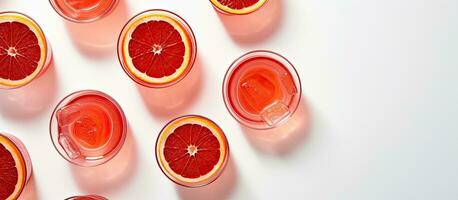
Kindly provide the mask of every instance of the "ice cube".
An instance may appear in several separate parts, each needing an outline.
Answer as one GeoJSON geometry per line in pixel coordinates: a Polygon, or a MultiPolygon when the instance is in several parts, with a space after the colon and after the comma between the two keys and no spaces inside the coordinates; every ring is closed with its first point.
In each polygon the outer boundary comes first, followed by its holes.
{"type": "Polygon", "coordinates": [[[260,114],[262,118],[268,125],[272,127],[278,124],[289,116],[290,112],[288,107],[282,102],[281,101],[277,101],[263,109],[260,114]]]}
{"type": "Polygon", "coordinates": [[[62,127],[69,126],[76,122],[81,116],[81,112],[80,111],[81,105],[79,104],[71,104],[73,105],[66,106],[61,108],[57,110],[56,115],[58,126],[62,128],[62,127]]]}
{"type": "Polygon", "coordinates": [[[65,106],[56,111],[56,115],[58,126],[59,134],[58,139],[59,143],[63,149],[70,159],[75,159],[81,156],[81,153],[78,147],[74,142],[71,136],[71,128],[73,124],[78,122],[81,117],[81,113],[80,111],[81,107],[80,104],[71,104],[73,105],[65,106]]]}
{"type": "Polygon", "coordinates": [[[99,130],[96,123],[93,118],[87,115],[84,115],[75,123],[74,127],[74,131],[77,130],[77,131],[73,133],[75,134],[79,141],[84,141],[89,144],[96,144],[98,140],[99,136],[98,131],[99,133],[99,130]]]}
{"type": "Polygon", "coordinates": [[[280,74],[280,79],[283,86],[287,92],[287,93],[291,95],[295,95],[297,92],[297,90],[294,82],[293,81],[293,80],[289,74],[285,72],[280,74]]]}
{"type": "Polygon", "coordinates": [[[263,104],[265,104],[272,98],[275,91],[275,87],[269,79],[259,74],[256,74],[251,77],[241,84],[241,92],[242,94],[245,98],[252,108],[258,108],[259,106],[263,106],[263,104]]]}
{"type": "Polygon", "coordinates": [[[59,143],[62,147],[70,159],[75,159],[81,156],[81,153],[79,149],[75,143],[73,141],[70,136],[62,133],[60,133],[59,136],[59,143]]]}

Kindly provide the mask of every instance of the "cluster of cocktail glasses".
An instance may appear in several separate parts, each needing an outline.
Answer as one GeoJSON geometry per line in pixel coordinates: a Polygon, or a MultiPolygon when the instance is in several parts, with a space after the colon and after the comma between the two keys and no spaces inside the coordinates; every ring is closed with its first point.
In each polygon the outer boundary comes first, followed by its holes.
{"type": "MultiPolygon", "coordinates": [[[[263,130],[280,126],[290,118],[298,107],[301,97],[301,82],[293,64],[280,54],[265,50],[256,50],[244,54],[230,64],[223,81],[222,98],[230,114],[241,124],[250,128],[263,130]]],[[[190,25],[182,18],[171,11],[152,9],[143,12],[133,17],[128,21],[119,35],[118,44],[118,57],[123,70],[136,83],[153,89],[169,87],[184,79],[192,70],[197,50],[197,42],[190,25]],[[144,24],[150,25],[146,29],[156,26],[166,26],[153,24],[162,19],[174,26],[183,41],[178,50],[168,52],[172,55],[183,53],[178,61],[173,57],[167,57],[166,48],[146,40],[155,33],[141,33],[144,24]],[[149,69],[141,69],[142,61],[154,65],[161,57],[168,68],[164,68],[161,75],[157,75],[149,69]],[[162,56],[141,58],[144,53],[154,56],[162,53],[162,56]],[[150,46],[143,53],[140,49],[144,46],[150,46]],[[169,68],[174,69],[168,74],[169,68]],[[175,67],[172,62],[178,63],[175,67]]],[[[55,148],[62,157],[73,164],[84,167],[94,167],[110,161],[120,150],[124,143],[127,133],[127,120],[121,107],[113,98],[103,92],[92,90],[82,90],[68,95],[57,104],[50,119],[49,128],[50,136],[55,148]]],[[[159,166],[166,176],[175,183],[188,187],[200,187],[211,183],[222,173],[229,157],[229,145],[221,128],[208,118],[197,115],[185,115],[172,120],[160,131],[155,148],[156,158],[159,166]]],[[[64,0],[50,0],[51,5],[59,15],[73,23],[91,23],[107,15],[116,7],[118,0],[92,1],[86,5],[78,1],[73,5],[64,0]],[[76,10],[75,5],[80,6],[76,10]]],[[[38,71],[20,84],[0,84],[0,88],[13,90],[28,84],[45,72],[51,61],[52,54],[51,47],[42,30],[34,20],[26,15],[16,12],[1,12],[0,23],[12,16],[36,25],[40,41],[45,41],[41,46],[44,58],[38,64],[38,71]]],[[[2,133],[0,135],[12,141],[18,148],[24,161],[26,177],[20,191],[31,176],[32,165],[25,146],[15,137],[10,134],[2,133]]],[[[217,11],[224,15],[249,15],[264,6],[246,13],[233,13],[216,5],[219,1],[211,1],[217,11]]],[[[85,199],[106,199],[99,196],[89,195],[85,199]]],[[[74,200],[81,197],[69,197],[74,200]]]]}

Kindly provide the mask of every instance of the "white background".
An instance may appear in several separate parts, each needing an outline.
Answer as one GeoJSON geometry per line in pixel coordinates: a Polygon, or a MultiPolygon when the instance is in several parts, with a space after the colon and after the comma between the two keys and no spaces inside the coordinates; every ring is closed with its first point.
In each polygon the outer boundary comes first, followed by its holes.
{"type": "Polygon", "coordinates": [[[11,91],[0,91],[0,130],[14,134],[24,142],[32,156],[34,175],[22,199],[58,200],[76,194],[96,193],[112,199],[282,199],[458,199],[458,0],[292,0],[278,1],[251,17],[236,20],[218,16],[208,0],[130,0],[120,4],[110,16],[91,25],[77,25],[66,22],[56,14],[47,0],[0,0],[0,11],[13,10],[28,14],[40,24],[52,46],[54,58],[53,67],[28,87],[11,91]],[[225,71],[233,60],[242,54],[252,49],[269,49],[283,54],[297,67],[303,84],[303,104],[287,127],[267,133],[253,133],[246,129],[242,129],[226,110],[221,95],[221,87],[225,71]],[[118,62],[115,49],[116,38],[124,22],[138,12],[153,8],[169,9],[183,16],[194,30],[198,44],[198,58],[195,68],[180,86],[160,91],[139,89],[122,70],[118,62]],[[49,118],[56,103],[67,94],[82,89],[98,89],[114,97],[124,109],[130,125],[130,136],[123,150],[114,160],[97,168],[83,169],[72,166],[59,156],[51,144],[48,131],[49,118]],[[189,190],[178,187],[166,178],[157,166],[153,151],[157,135],[164,124],[172,118],[187,113],[201,114],[215,120],[225,131],[231,146],[231,160],[225,174],[216,182],[202,189],[189,190]],[[249,26],[250,30],[237,30],[249,26]]]}

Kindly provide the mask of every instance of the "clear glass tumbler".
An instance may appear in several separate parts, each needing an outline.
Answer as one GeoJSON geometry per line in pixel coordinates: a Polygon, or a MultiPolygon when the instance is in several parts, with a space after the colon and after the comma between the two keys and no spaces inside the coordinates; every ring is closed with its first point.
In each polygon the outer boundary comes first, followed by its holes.
{"type": "Polygon", "coordinates": [[[301,97],[301,85],[299,76],[296,70],[293,66],[286,58],[275,52],[263,50],[257,50],[245,54],[234,61],[226,73],[223,85],[223,96],[226,107],[234,118],[242,124],[251,128],[258,129],[267,129],[276,127],[285,122],[296,110],[299,104],[301,97]]]}
{"type": "Polygon", "coordinates": [[[55,108],[50,121],[50,135],[54,146],[61,156],[72,164],[87,167],[100,165],[110,160],[119,152],[125,141],[127,129],[127,121],[123,111],[119,105],[113,98],[106,94],[95,90],[83,90],[71,94],[64,98],[55,108]]]}

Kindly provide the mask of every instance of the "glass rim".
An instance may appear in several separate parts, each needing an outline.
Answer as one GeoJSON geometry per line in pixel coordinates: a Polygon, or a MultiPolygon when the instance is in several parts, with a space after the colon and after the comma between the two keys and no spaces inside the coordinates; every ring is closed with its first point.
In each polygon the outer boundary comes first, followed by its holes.
{"type": "Polygon", "coordinates": [[[208,0],[211,2],[213,8],[218,11],[218,12],[222,14],[229,15],[242,16],[251,14],[263,8],[269,1],[270,0],[265,0],[265,1],[261,6],[256,9],[249,12],[243,13],[233,13],[225,11],[221,9],[217,6],[216,6],[212,0],[208,0]]]}
{"type": "Polygon", "coordinates": [[[230,147],[227,138],[219,125],[212,120],[208,118],[201,115],[193,114],[188,114],[180,116],[174,118],[166,123],[161,130],[157,136],[154,148],[156,162],[164,175],[170,180],[176,184],[184,187],[191,188],[197,188],[206,186],[212,183],[218,179],[223,173],[227,165],[228,161],[230,158],[230,147]],[[209,121],[218,127],[222,132],[223,138],[225,139],[226,147],[226,152],[224,160],[222,165],[218,171],[212,179],[199,185],[195,185],[183,183],[170,177],[170,176],[165,170],[161,164],[157,150],[157,147],[159,143],[159,139],[164,132],[165,129],[170,125],[176,121],[183,118],[187,118],[190,117],[194,117],[203,118],[209,121]]]}
{"type": "Polygon", "coordinates": [[[294,103],[293,107],[290,112],[287,116],[289,118],[296,112],[299,106],[300,102],[302,98],[302,86],[300,78],[298,72],[292,63],[286,58],[282,55],[273,51],[269,50],[253,50],[243,54],[234,60],[226,72],[224,77],[222,89],[222,94],[224,102],[226,108],[234,119],[239,123],[249,128],[257,130],[266,130],[281,126],[289,120],[283,120],[273,126],[266,125],[266,122],[259,121],[259,122],[247,119],[247,118],[238,114],[235,110],[228,94],[230,78],[233,74],[234,70],[238,68],[240,64],[251,56],[255,54],[263,54],[263,56],[253,56],[256,57],[264,57],[271,58],[277,60],[277,58],[282,59],[278,61],[284,61],[285,69],[290,73],[292,77],[298,92],[295,96],[299,99],[294,103]]]}
{"type": "Polygon", "coordinates": [[[96,21],[104,17],[113,11],[114,9],[117,5],[119,1],[120,0],[112,0],[112,2],[111,4],[104,12],[97,16],[93,18],[83,20],[79,20],[68,16],[63,13],[58,7],[56,3],[57,0],[49,0],[50,3],[52,8],[56,11],[56,13],[66,20],[77,23],[88,23],[96,21]]]}
{"type": "MultiPolygon", "coordinates": [[[[29,178],[27,174],[27,166],[26,161],[25,161],[28,156],[24,156],[24,154],[17,145],[16,143],[13,139],[17,140],[17,141],[22,142],[20,139],[13,135],[12,134],[1,131],[0,132],[0,136],[2,136],[8,140],[9,140],[9,142],[13,143],[15,147],[18,151],[19,152],[23,162],[25,176],[21,184],[21,186],[17,197],[20,197],[26,185],[29,180],[29,178]],[[14,138],[12,139],[10,138],[14,138]]],[[[30,171],[32,174],[32,169],[30,171]]],[[[24,150],[27,151],[27,149],[24,150]]],[[[24,146],[25,148],[25,145],[24,146]]],[[[29,158],[30,160],[30,157],[29,158]]],[[[31,174],[30,175],[31,177],[31,174]]]]}
{"type": "Polygon", "coordinates": [[[69,197],[64,200],[73,200],[77,198],[84,197],[90,198],[94,200],[108,200],[108,199],[102,196],[92,194],[88,195],[78,195],[69,197]]]}
{"type": "Polygon", "coordinates": [[[128,76],[132,80],[136,83],[142,86],[150,88],[164,88],[172,86],[178,83],[184,79],[190,72],[194,66],[197,55],[197,43],[194,32],[191,27],[184,18],[177,14],[171,11],[163,9],[148,9],[150,10],[145,10],[135,15],[128,20],[123,27],[119,34],[117,44],[117,50],[118,60],[123,70],[128,76]],[[126,35],[125,35],[128,30],[128,25],[132,23],[138,17],[144,14],[150,13],[153,12],[163,12],[168,14],[176,21],[186,30],[190,40],[192,49],[190,61],[184,72],[177,78],[175,80],[161,84],[149,83],[140,79],[130,72],[129,68],[125,62],[123,51],[122,41],[126,35]]]}
{"type": "Polygon", "coordinates": [[[8,86],[0,84],[0,90],[8,90],[20,88],[25,86],[29,84],[35,80],[37,78],[47,69],[46,62],[47,61],[49,56],[52,56],[52,53],[50,53],[50,45],[43,30],[39,24],[33,18],[28,15],[21,12],[15,11],[0,11],[0,16],[2,15],[13,14],[20,15],[24,17],[28,20],[35,24],[43,37],[45,48],[45,59],[43,63],[43,65],[38,73],[29,81],[23,84],[19,85],[12,86],[8,86]]]}
{"type": "Polygon", "coordinates": [[[61,157],[62,157],[70,163],[78,166],[85,167],[95,167],[103,164],[113,159],[120,151],[125,142],[127,133],[127,119],[124,112],[121,107],[114,98],[107,94],[103,92],[96,90],[80,90],[71,93],[62,98],[53,110],[50,120],[49,125],[49,131],[51,139],[52,144],[61,157]],[[80,95],[89,94],[95,94],[103,97],[110,101],[117,109],[120,113],[123,125],[121,136],[118,143],[113,149],[109,152],[107,157],[91,160],[86,160],[82,163],[89,163],[87,164],[81,164],[71,159],[63,152],[61,152],[62,147],[58,147],[54,140],[53,125],[58,125],[53,123],[56,119],[56,113],[58,109],[62,107],[63,104],[70,100],[74,97],[80,95]]]}

